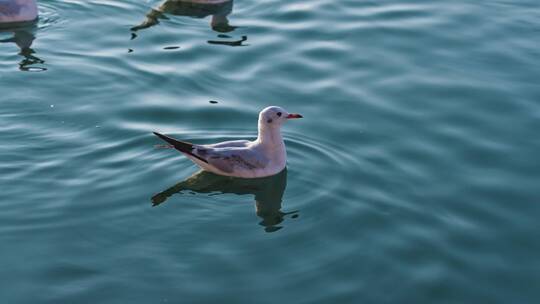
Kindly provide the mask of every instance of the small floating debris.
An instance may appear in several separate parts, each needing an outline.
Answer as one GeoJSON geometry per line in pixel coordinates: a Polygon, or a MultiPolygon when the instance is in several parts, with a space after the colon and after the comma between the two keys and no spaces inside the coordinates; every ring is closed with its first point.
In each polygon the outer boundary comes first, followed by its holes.
{"type": "Polygon", "coordinates": [[[52,104],[51,103],[50,108],[54,108],[54,104],[52,104]]]}
{"type": "Polygon", "coordinates": [[[219,101],[211,100],[208,102],[212,104],[217,104],[218,102],[219,101]]]}
{"type": "Polygon", "coordinates": [[[133,39],[137,38],[137,34],[132,32],[131,35],[131,39],[129,40],[135,40],[133,39]]]}
{"type": "Polygon", "coordinates": [[[129,50],[128,48],[128,53],[132,53],[133,51],[134,50],[130,48],[129,50]]]}
{"type": "Polygon", "coordinates": [[[177,46],[169,46],[167,47],[162,48],[165,50],[171,50],[178,49],[181,47],[177,46]]]}

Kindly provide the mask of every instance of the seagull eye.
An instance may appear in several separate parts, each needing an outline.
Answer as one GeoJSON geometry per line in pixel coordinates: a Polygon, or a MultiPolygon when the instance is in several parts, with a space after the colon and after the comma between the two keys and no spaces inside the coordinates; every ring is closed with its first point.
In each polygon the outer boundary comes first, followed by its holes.
{"type": "Polygon", "coordinates": [[[281,112],[277,112],[277,116],[280,117],[281,117],[282,113],[281,112]]]}

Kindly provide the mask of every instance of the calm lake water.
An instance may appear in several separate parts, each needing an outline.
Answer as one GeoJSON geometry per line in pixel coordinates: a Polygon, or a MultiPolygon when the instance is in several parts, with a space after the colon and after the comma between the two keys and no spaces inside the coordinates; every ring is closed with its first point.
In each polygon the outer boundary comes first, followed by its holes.
{"type": "Polygon", "coordinates": [[[538,303],[540,299],[540,4],[530,0],[492,1],[235,0],[221,5],[194,8],[177,2],[139,1],[39,0],[40,19],[35,26],[0,30],[0,211],[1,303],[538,303]],[[153,147],[163,143],[150,132],[158,131],[196,143],[255,137],[258,111],[269,105],[279,105],[306,118],[288,123],[284,129],[289,158],[287,171],[270,178],[246,181],[198,173],[196,165],[174,151],[153,147]]]}

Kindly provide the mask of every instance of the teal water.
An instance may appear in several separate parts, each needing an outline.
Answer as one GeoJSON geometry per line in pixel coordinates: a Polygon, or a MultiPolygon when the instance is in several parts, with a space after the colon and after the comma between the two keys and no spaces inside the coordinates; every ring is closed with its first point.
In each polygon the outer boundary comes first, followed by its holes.
{"type": "Polygon", "coordinates": [[[270,1],[238,0],[225,6],[190,11],[167,3],[167,12],[159,13],[159,1],[41,0],[39,4],[41,19],[32,27],[0,29],[0,245],[0,295],[3,303],[538,303],[540,299],[540,189],[540,84],[540,7],[536,1],[360,1],[270,1]],[[284,131],[289,158],[287,171],[270,178],[248,181],[223,178],[201,172],[183,156],[154,146],[161,143],[150,131],[158,131],[195,143],[256,137],[256,114],[267,105],[279,105],[306,118],[286,124],[284,131]],[[211,14],[228,17],[229,23],[211,25],[211,14]]]}

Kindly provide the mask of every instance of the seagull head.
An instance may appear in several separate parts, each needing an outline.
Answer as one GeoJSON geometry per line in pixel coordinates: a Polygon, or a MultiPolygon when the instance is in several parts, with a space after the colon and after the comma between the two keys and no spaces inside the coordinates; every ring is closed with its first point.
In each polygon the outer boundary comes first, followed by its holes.
{"type": "Polygon", "coordinates": [[[293,114],[289,113],[284,109],[280,107],[276,106],[271,106],[262,110],[259,115],[259,123],[261,126],[273,128],[274,127],[279,127],[283,124],[290,119],[296,119],[304,117],[299,114],[293,114]]]}

